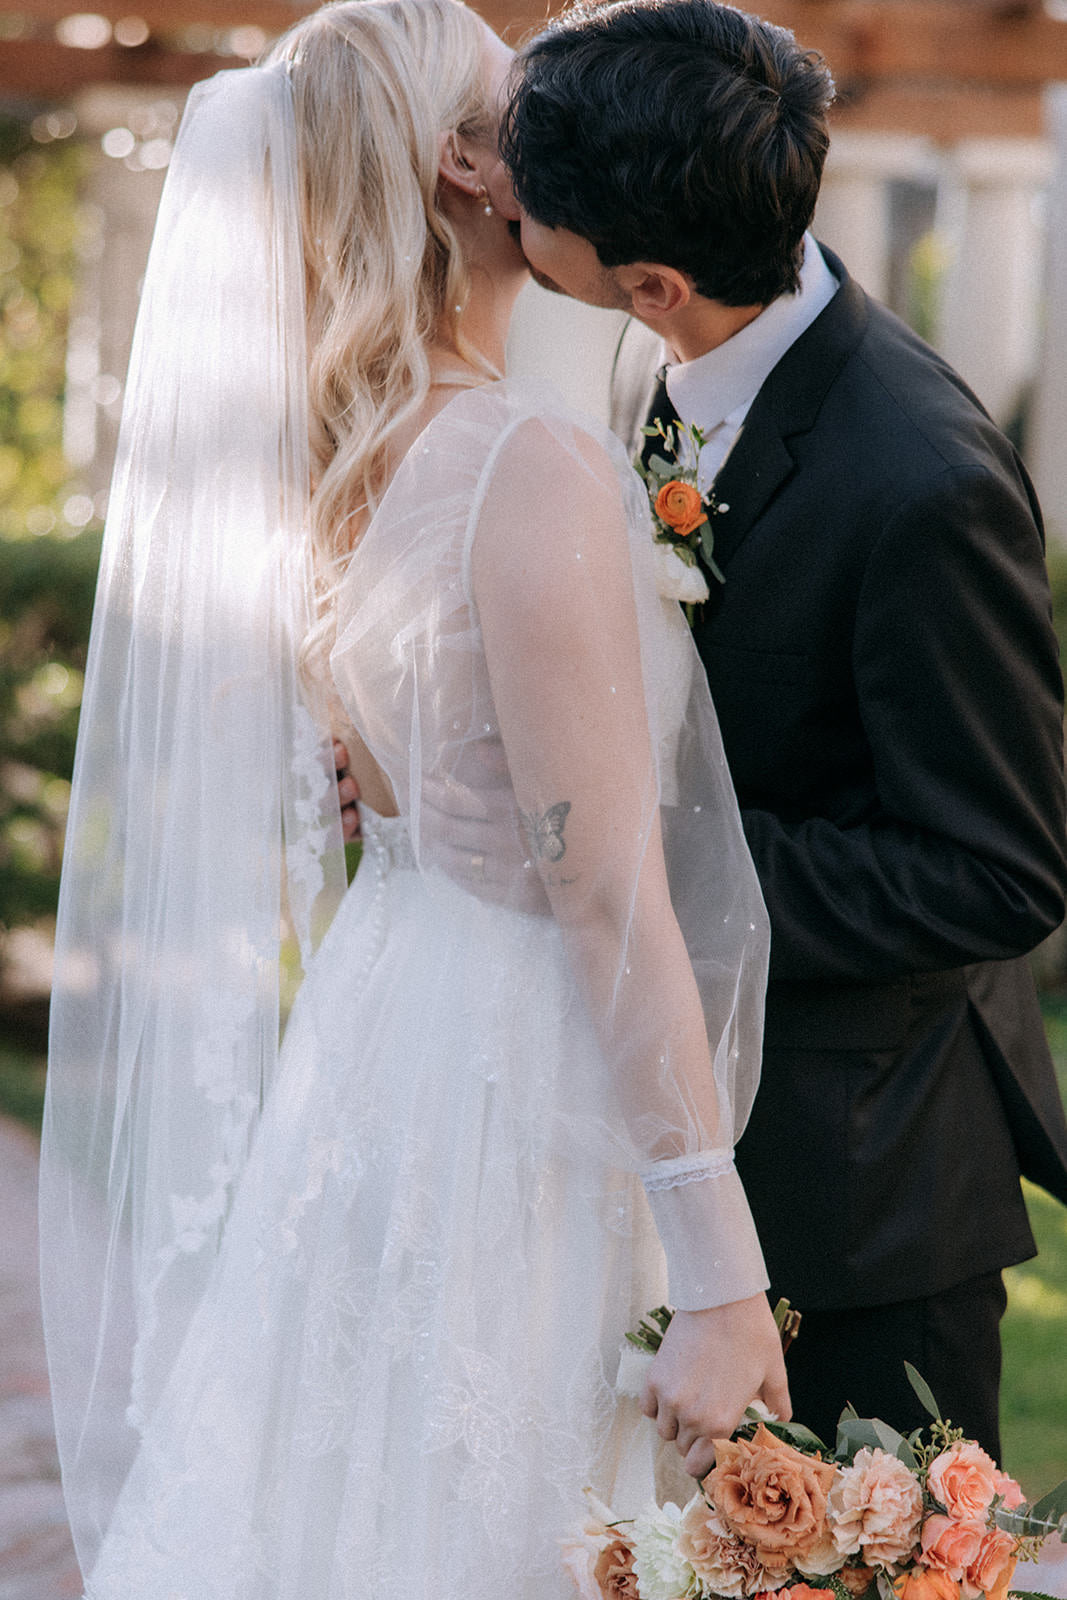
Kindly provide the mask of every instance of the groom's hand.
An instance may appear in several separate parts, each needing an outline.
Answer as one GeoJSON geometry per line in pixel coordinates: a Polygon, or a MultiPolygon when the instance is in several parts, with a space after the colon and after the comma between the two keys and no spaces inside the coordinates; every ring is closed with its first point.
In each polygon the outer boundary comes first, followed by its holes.
{"type": "Polygon", "coordinates": [[[349,771],[349,754],[345,745],[338,739],[333,741],[333,757],[336,771],[338,794],[341,811],[343,839],[347,843],[359,838],[360,828],[357,805],[360,795],[358,786],[349,771]]]}
{"type": "Polygon", "coordinates": [[[789,1420],[791,1408],[780,1337],[766,1296],[760,1293],[745,1300],[703,1310],[675,1312],[649,1371],[641,1408],[654,1421],[662,1438],[675,1441],[687,1472],[699,1480],[710,1470],[715,1458],[714,1440],[728,1439],[753,1400],[759,1398],[780,1420],[789,1420]]]}

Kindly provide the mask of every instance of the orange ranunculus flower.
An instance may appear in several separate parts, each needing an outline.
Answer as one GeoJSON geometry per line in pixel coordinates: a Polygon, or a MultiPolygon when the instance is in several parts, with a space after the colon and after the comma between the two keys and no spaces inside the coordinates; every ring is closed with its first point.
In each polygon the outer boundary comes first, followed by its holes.
{"type": "Polygon", "coordinates": [[[677,534],[683,537],[687,536],[706,520],[706,512],[702,498],[695,486],[676,480],[670,480],[661,487],[655,502],[655,514],[677,534]]]}
{"type": "Polygon", "coordinates": [[[781,1571],[812,1548],[826,1535],[826,1499],[837,1472],[832,1464],[804,1454],[773,1435],[761,1424],[752,1440],[715,1441],[717,1463],[704,1483],[710,1499],[733,1532],[753,1545],[764,1567],[781,1571]]]}
{"type": "Polygon", "coordinates": [[[959,1587],[946,1572],[916,1568],[893,1579],[892,1584],[896,1600],[959,1600],[959,1587]]]}

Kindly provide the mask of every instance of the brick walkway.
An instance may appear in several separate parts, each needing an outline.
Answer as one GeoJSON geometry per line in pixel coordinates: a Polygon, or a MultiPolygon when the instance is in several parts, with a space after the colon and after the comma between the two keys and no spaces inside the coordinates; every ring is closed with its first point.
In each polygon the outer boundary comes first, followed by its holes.
{"type": "Polygon", "coordinates": [[[60,1486],[44,1357],[38,1296],[36,1207],[37,1145],[34,1137],[17,1125],[0,1118],[0,1424],[0,1600],[61,1600],[82,1595],[81,1583],[67,1527],[60,1486]]]}
{"type": "MultiPolygon", "coordinates": [[[[60,1489],[45,1366],[38,1299],[36,1207],[37,1145],[33,1137],[19,1126],[0,1117],[0,1337],[0,1600],[69,1600],[82,1594],[81,1583],[69,1536],[60,1489]]],[[[1049,1550],[1038,1566],[1021,1566],[1016,1574],[1020,1586],[1067,1600],[1067,1545],[1049,1550]]]]}

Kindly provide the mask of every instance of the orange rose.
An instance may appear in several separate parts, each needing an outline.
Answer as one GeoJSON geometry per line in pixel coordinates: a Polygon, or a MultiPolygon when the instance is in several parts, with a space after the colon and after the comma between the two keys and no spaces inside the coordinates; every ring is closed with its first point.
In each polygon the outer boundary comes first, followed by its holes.
{"type": "Polygon", "coordinates": [[[959,1520],[984,1520],[997,1489],[997,1468],[992,1458],[973,1441],[960,1440],[937,1456],[931,1464],[928,1477],[928,1490],[945,1508],[949,1515],[959,1520]]]}
{"type": "Polygon", "coordinates": [[[851,1595],[858,1597],[866,1593],[875,1577],[874,1569],[866,1565],[861,1565],[853,1567],[846,1566],[837,1573],[838,1578],[851,1595]]]}
{"type": "Polygon", "coordinates": [[[639,1600],[639,1592],[633,1562],[633,1551],[628,1541],[620,1536],[616,1536],[600,1555],[595,1567],[593,1577],[605,1600],[639,1600]]]}
{"type": "Polygon", "coordinates": [[[957,1585],[944,1571],[928,1571],[920,1568],[893,1578],[892,1583],[896,1600],[959,1600],[959,1590],[957,1585]]]}
{"type": "Polygon", "coordinates": [[[707,518],[702,498],[695,486],[676,480],[670,480],[661,487],[655,502],[655,514],[680,536],[684,537],[693,532],[707,518]]]}
{"type": "Polygon", "coordinates": [[[752,1440],[715,1441],[716,1465],[704,1483],[710,1498],[733,1532],[753,1545],[763,1566],[781,1571],[818,1544],[826,1532],[826,1501],[837,1470],[832,1464],[807,1456],[775,1437],[761,1424],[752,1440]]]}
{"type": "Polygon", "coordinates": [[[922,1527],[920,1560],[925,1566],[945,1572],[957,1582],[961,1582],[965,1570],[977,1561],[983,1540],[984,1529],[981,1525],[957,1521],[938,1513],[927,1518],[922,1527]]]}
{"type": "Polygon", "coordinates": [[[962,1585],[962,1591],[967,1600],[977,1600],[977,1596],[984,1592],[988,1600],[1004,1600],[1014,1572],[1018,1547],[1018,1542],[1004,1530],[994,1529],[986,1533],[976,1558],[966,1569],[962,1585]]]}

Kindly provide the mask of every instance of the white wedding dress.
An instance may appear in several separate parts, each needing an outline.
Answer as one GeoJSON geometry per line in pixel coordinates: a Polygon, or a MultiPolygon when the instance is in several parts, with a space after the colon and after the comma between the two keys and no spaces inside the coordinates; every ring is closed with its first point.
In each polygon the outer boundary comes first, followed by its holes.
{"type": "MultiPolygon", "coordinates": [[[[88,1600],[565,1600],[558,1541],[579,1526],[584,1485],[638,1511],[654,1491],[655,1431],[613,1387],[624,1332],[668,1294],[666,1267],[643,1177],[665,1242],[677,1231],[678,1283],[726,1273],[722,1298],[732,1298],[728,1240],[686,1229],[685,1207],[705,1208],[708,1229],[736,1229],[744,1256],[746,1220],[728,1164],[730,1098],[743,1121],[757,1064],[766,931],[703,681],[680,610],[654,594],[648,505],[616,442],[572,417],[542,385],[511,380],[453,398],[410,451],[352,560],[343,592],[333,674],[345,712],[389,778],[401,815],[363,814],[364,860],[301,986],[210,1280],[159,1397],[140,1409],[141,1442],[87,1583],[88,1600]],[[719,1089],[686,1081],[685,1051],[640,910],[643,863],[657,851],[648,819],[662,815],[677,908],[709,1014],[719,1089]],[[561,926],[537,877],[535,856],[603,887],[623,862],[634,910],[607,958],[583,917],[561,926]],[[589,639],[584,661],[551,665],[568,605],[580,608],[589,639]],[[492,817],[490,856],[454,848],[454,817],[492,817]],[[620,582],[605,577],[591,513],[608,506],[620,582]],[[524,597],[544,606],[546,584],[558,600],[531,655],[524,597]],[[612,793],[650,802],[628,822],[612,813],[612,793]],[[536,791],[538,810],[523,832],[518,801],[536,791]]],[[[220,1107],[226,1091],[205,1082],[205,1099],[220,1107]]]]}

